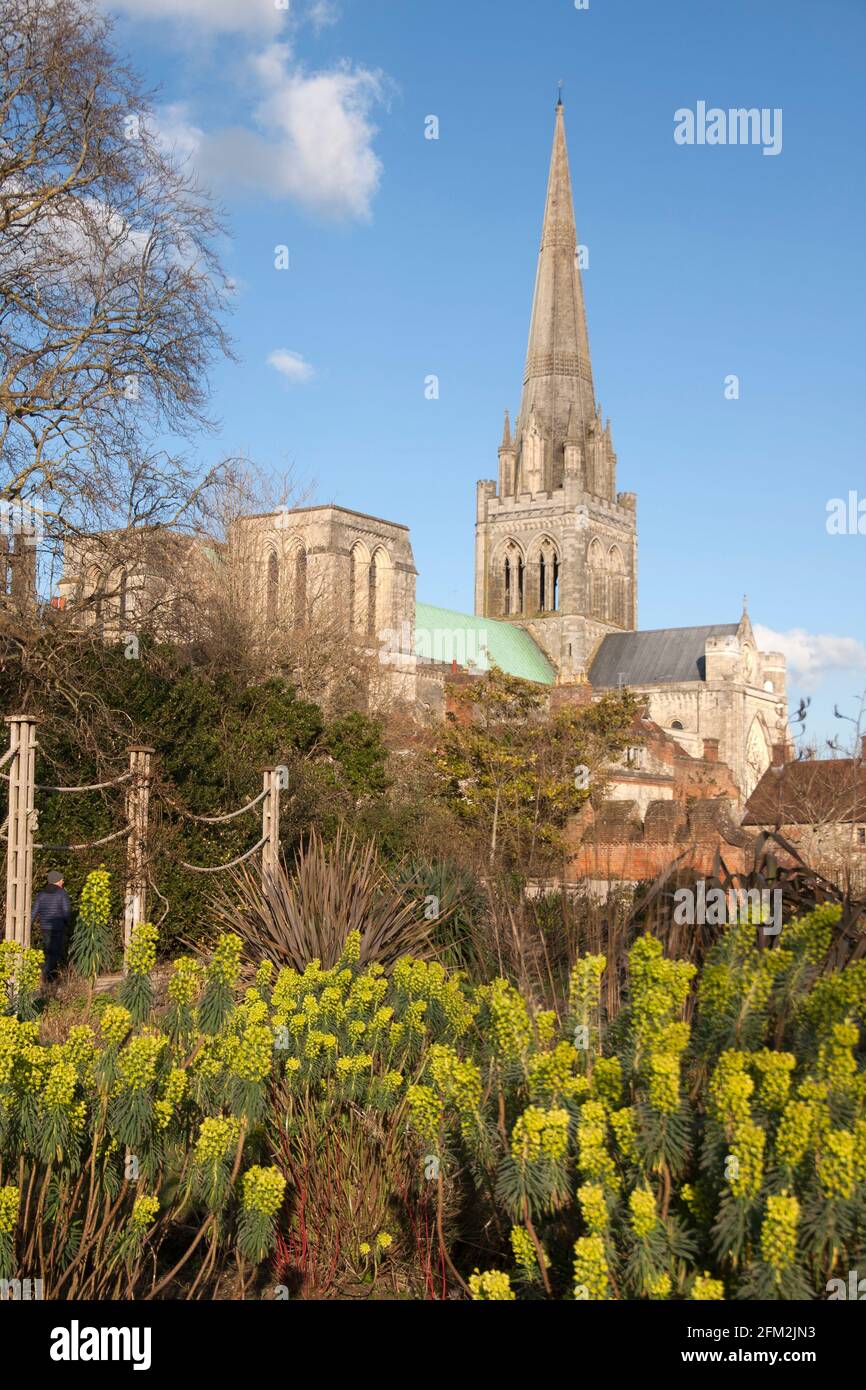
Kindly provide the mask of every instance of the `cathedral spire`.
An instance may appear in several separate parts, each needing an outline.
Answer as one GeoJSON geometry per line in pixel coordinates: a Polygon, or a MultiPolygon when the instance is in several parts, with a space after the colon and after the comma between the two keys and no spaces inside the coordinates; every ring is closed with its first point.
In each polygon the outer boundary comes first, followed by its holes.
{"type": "Polygon", "coordinates": [[[561,98],[556,108],[554,139],[533,305],[520,418],[524,426],[534,412],[545,439],[548,486],[558,486],[561,480],[563,444],[568,434],[576,430],[584,431],[595,418],[594,393],[581,278],[577,262],[577,242],[563,109],[561,98]]]}

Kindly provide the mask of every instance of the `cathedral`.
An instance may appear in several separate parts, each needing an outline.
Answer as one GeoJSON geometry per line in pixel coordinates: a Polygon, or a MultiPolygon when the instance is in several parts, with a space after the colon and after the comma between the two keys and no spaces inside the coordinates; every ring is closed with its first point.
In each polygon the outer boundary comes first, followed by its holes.
{"type": "MultiPolygon", "coordinates": [[[[647,631],[638,630],[637,499],[634,492],[617,490],[617,460],[611,429],[596,400],[582,285],[563,105],[559,99],[554,131],[519,415],[505,418],[496,477],[476,483],[475,612],[471,615],[416,602],[416,572],[408,529],[403,525],[330,504],[237,519],[222,553],[240,547],[255,554],[255,605],[265,625],[283,621],[301,629],[314,626],[313,604],[378,653],[383,667],[393,673],[393,692],[423,714],[442,714],[446,676],[468,677],[495,664],[507,672],[551,687],[551,700],[588,699],[609,689],[628,688],[641,698],[646,765],[642,771],[631,764],[609,795],[627,799],[639,782],[641,812],[654,800],[678,799],[677,789],[711,786],[740,809],[772,762],[786,757],[789,741],[784,655],[759,650],[745,604],[740,617],[725,623],[647,631]]],[[[86,555],[69,556],[60,594],[63,604],[78,602],[88,569],[86,555]]],[[[129,600],[119,625],[135,623],[129,600]]],[[[209,563],[220,564],[220,547],[209,547],[209,563]]],[[[136,587],[125,575],[120,586],[127,593],[136,587]]]]}

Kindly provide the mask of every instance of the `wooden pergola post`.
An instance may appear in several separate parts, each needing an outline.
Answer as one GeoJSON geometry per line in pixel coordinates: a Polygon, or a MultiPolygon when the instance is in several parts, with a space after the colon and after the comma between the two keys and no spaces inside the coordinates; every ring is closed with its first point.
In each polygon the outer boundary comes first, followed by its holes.
{"type": "Polygon", "coordinates": [[[277,875],[279,863],[280,793],[280,775],[277,768],[265,770],[263,777],[263,789],[266,793],[262,805],[262,837],[265,841],[262,851],[262,886],[266,891],[269,884],[275,881],[277,875]]]}
{"type": "Polygon", "coordinates": [[[14,715],[4,717],[9,728],[10,748],[15,751],[10,763],[6,893],[5,939],[30,947],[30,920],[32,901],[33,841],[35,815],[36,718],[26,715],[14,715]]]}
{"type": "Polygon", "coordinates": [[[127,875],[124,920],[124,953],[129,947],[133,928],[146,920],[147,900],[147,848],[151,768],[150,761],[155,749],[142,745],[132,745],[129,750],[130,785],[126,800],[126,811],[129,828],[127,847],[127,875]]]}

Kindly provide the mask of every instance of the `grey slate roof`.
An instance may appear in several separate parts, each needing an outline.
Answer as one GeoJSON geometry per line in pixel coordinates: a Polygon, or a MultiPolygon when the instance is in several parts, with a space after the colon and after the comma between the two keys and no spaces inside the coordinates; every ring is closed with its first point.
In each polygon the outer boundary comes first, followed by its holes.
{"type": "Polygon", "coordinates": [[[638,686],[647,684],[688,682],[705,679],[704,647],[708,637],[737,635],[739,624],[731,624],[608,634],[602,641],[588,673],[589,682],[595,687],[638,686]]]}

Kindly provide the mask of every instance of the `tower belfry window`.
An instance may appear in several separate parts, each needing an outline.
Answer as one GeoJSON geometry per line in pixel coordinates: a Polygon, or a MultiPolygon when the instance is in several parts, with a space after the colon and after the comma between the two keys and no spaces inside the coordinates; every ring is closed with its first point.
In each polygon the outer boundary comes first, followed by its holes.
{"type": "Polygon", "coordinates": [[[543,551],[539,560],[539,607],[540,611],[545,611],[546,605],[546,576],[547,568],[543,551]]]}

